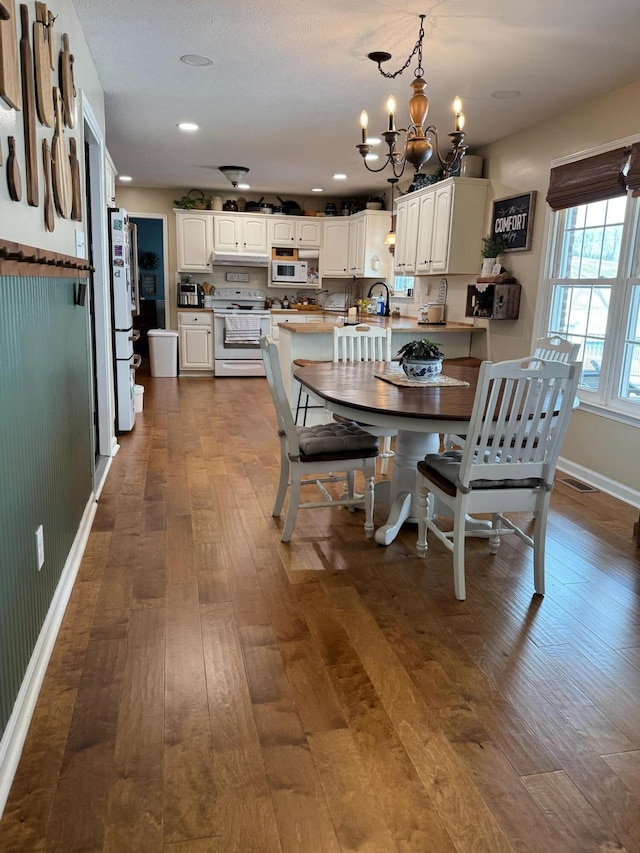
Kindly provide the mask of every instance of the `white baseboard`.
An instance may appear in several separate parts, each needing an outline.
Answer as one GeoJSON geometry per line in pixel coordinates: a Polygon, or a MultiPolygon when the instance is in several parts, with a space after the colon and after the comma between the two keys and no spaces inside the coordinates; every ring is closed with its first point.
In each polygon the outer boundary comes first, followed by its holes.
{"type": "Polygon", "coordinates": [[[1,818],[18,765],[31,720],[46,671],[86,546],[97,507],[96,496],[92,493],[84,511],[82,519],[31,657],[10,717],[0,743],[0,814],[1,818]]]}
{"type": "Polygon", "coordinates": [[[637,508],[640,508],[640,491],[631,488],[621,483],[612,480],[592,470],[560,457],[557,465],[557,469],[576,478],[601,491],[637,508]]]}

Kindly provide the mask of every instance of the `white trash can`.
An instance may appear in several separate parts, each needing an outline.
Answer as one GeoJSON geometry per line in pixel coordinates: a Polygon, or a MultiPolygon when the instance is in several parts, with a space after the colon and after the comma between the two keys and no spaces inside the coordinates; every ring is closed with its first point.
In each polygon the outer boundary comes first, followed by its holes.
{"type": "Polygon", "coordinates": [[[143,410],[143,404],[144,386],[137,384],[136,383],[134,387],[135,393],[135,412],[140,414],[143,410]]]}
{"type": "Polygon", "coordinates": [[[147,332],[149,345],[151,377],[176,377],[178,365],[177,361],[178,341],[178,331],[163,329],[152,329],[147,332]]]}

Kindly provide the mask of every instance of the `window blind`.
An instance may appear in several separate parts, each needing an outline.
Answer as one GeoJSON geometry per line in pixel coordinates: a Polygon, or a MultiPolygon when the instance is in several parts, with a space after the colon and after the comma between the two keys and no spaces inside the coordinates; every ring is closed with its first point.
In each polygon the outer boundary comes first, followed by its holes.
{"type": "Polygon", "coordinates": [[[631,147],[630,163],[628,172],[626,178],[626,182],[628,189],[632,190],[633,196],[640,196],[640,143],[636,142],[631,147]]]}
{"type": "MultiPolygon", "coordinates": [[[[607,152],[556,167],[551,169],[549,187],[546,200],[554,211],[593,202],[611,199],[626,192],[626,184],[622,170],[628,158],[628,150],[622,147],[607,152]]],[[[636,157],[639,182],[638,186],[640,190],[640,149],[636,157]]]]}

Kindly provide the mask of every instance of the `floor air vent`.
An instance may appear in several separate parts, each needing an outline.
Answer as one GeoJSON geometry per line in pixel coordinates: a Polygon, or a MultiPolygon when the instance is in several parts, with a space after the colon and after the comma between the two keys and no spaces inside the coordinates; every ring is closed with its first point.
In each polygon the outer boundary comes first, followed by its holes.
{"type": "Polygon", "coordinates": [[[574,478],[558,478],[560,482],[579,492],[583,493],[590,492],[597,492],[599,491],[595,488],[574,478]]]}

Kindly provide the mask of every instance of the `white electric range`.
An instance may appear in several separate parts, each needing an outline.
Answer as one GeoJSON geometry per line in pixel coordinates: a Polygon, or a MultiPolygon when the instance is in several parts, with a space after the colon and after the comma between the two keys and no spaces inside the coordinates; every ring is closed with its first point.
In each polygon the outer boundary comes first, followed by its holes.
{"type": "Polygon", "coordinates": [[[266,294],[260,290],[221,288],[215,291],[210,300],[214,314],[214,353],[216,377],[243,376],[265,376],[260,347],[260,336],[270,334],[270,311],[265,308],[266,294]]]}

